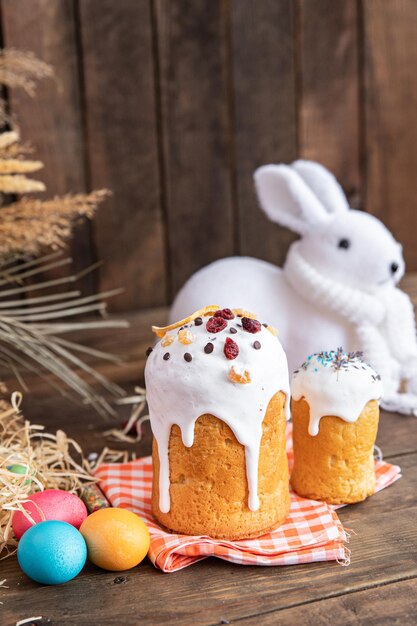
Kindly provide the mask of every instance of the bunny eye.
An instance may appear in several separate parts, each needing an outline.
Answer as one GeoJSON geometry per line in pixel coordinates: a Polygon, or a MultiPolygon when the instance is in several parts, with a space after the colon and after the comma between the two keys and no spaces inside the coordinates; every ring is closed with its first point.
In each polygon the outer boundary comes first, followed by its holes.
{"type": "Polygon", "coordinates": [[[349,248],[351,244],[349,239],[343,238],[341,239],[340,239],[338,243],[338,247],[342,249],[347,249],[349,248]]]}

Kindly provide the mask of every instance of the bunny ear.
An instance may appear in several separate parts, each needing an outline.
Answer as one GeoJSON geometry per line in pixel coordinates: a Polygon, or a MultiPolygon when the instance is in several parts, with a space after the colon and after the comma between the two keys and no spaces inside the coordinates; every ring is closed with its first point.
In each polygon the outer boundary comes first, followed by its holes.
{"type": "Polygon", "coordinates": [[[292,167],[285,165],[266,165],[257,169],[254,174],[255,186],[261,207],[271,220],[285,226],[298,233],[303,235],[310,231],[312,227],[329,219],[328,213],[316,196],[292,167]]]}
{"type": "Polygon", "coordinates": [[[297,160],[290,165],[298,174],[321,202],[328,213],[332,214],[348,210],[350,208],[342,188],[332,173],[319,163],[307,160],[297,160]]]}

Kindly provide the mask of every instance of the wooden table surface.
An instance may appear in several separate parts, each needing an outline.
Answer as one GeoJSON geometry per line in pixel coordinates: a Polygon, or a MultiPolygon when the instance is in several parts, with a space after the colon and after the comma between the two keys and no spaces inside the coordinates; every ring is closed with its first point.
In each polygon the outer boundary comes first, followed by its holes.
{"type": "MultiPolygon", "coordinates": [[[[162,624],[207,625],[235,623],[263,625],[286,624],[296,625],[397,624],[404,626],[417,623],[417,491],[416,486],[417,452],[417,418],[382,413],[377,443],[382,448],[385,459],[402,466],[403,478],[392,486],[362,503],[344,508],[338,512],[343,524],[353,531],[350,542],[351,563],[347,568],[333,562],[281,567],[236,566],[211,557],[174,574],[163,574],[146,561],[136,568],[125,573],[126,579],[121,585],[115,582],[117,574],[101,570],[89,564],[77,578],[62,586],[52,587],[37,585],[20,572],[15,556],[0,562],[0,580],[6,578],[9,589],[0,590],[0,625],[9,626],[24,618],[43,616],[43,621],[36,622],[79,626],[90,625],[155,625],[162,624]]],[[[24,415],[32,421],[45,424],[50,431],[60,426],[80,442],[86,452],[98,451],[107,443],[102,434],[110,426],[90,410],[72,405],[39,382],[31,381],[31,392],[24,400],[24,415]]],[[[87,342],[125,355],[127,361],[122,367],[108,366],[101,368],[131,391],[142,375],[145,349],[152,339],[149,329],[151,323],[163,323],[166,313],[163,308],[129,316],[131,327],[125,331],[104,331],[87,338],[87,342]]],[[[150,453],[150,432],[147,424],[145,440],[130,447],[140,455],[150,453]]],[[[415,295],[417,282],[407,283],[407,289],[415,295]]]]}

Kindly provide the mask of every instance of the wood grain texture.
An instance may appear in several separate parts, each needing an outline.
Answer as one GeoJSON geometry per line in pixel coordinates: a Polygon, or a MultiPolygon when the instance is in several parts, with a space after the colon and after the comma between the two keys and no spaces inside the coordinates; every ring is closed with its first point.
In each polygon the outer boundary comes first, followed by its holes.
{"type": "MultiPolygon", "coordinates": [[[[20,89],[10,90],[9,97],[11,114],[21,132],[22,142],[28,142],[34,147],[34,157],[44,162],[45,168],[33,176],[45,182],[48,191],[38,197],[45,197],[86,191],[86,176],[84,164],[84,132],[82,120],[82,97],[78,64],[77,29],[73,0],[61,0],[55,3],[48,0],[32,0],[29,5],[26,0],[1,0],[4,46],[30,51],[42,60],[51,64],[55,72],[55,79],[42,80],[38,83],[36,97],[31,98],[20,89]]],[[[76,227],[73,238],[65,252],[73,257],[73,270],[77,272],[91,264],[95,259],[90,240],[90,223],[83,218],[76,227]]],[[[80,283],[86,293],[92,293],[95,288],[95,277],[89,274],[80,283]]],[[[68,269],[51,271],[42,275],[43,280],[68,274],[68,269]]]]}
{"type": "Polygon", "coordinates": [[[355,205],[360,204],[359,109],[359,78],[358,55],[357,12],[356,3],[351,0],[319,0],[297,0],[299,121],[299,154],[304,158],[318,160],[335,174],[355,205]]]}
{"type": "Polygon", "coordinates": [[[267,163],[290,162],[296,158],[297,143],[296,130],[296,106],[294,58],[295,50],[293,3],[289,0],[278,2],[271,0],[242,2],[238,0],[230,2],[230,44],[232,99],[232,115],[234,126],[234,155],[238,209],[239,243],[239,252],[244,255],[256,256],[278,264],[282,264],[289,246],[295,237],[290,231],[270,222],[260,209],[256,197],[253,182],[253,173],[256,168],[267,163]]]}
{"type": "Polygon", "coordinates": [[[364,127],[366,158],[366,209],[381,218],[404,246],[405,256],[409,270],[417,270],[417,248],[415,244],[414,228],[416,211],[415,190],[415,180],[417,168],[417,86],[416,75],[417,53],[417,3],[413,0],[367,0],[362,3],[365,88],[365,123],[364,127]]]}
{"type": "Polygon", "coordinates": [[[278,611],[274,611],[263,617],[261,623],[258,616],[242,620],[243,625],[260,623],[264,626],[275,626],[278,622],[280,626],[327,626],[331,624],[342,624],[346,626],[362,624],[380,626],[390,626],[394,624],[404,626],[414,624],[417,607],[416,591],[417,582],[415,578],[409,580],[405,580],[333,598],[278,611]]]}
{"type": "Polygon", "coordinates": [[[232,254],[234,250],[234,214],[230,157],[230,130],[228,106],[224,3],[220,0],[191,2],[184,0],[155,0],[155,13],[158,38],[165,188],[166,192],[166,211],[172,296],[194,270],[218,258],[232,254]]]}
{"type": "Polygon", "coordinates": [[[160,203],[160,189],[153,49],[150,8],[148,2],[101,0],[83,0],[79,5],[82,44],[89,172],[89,182],[92,187],[109,187],[114,195],[101,210],[94,223],[94,242],[98,257],[105,262],[100,274],[100,288],[105,289],[123,286],[126,291],[111,302],[113,310],[141,308],[163,304],[166,299],[164,232],[160,203]]]}

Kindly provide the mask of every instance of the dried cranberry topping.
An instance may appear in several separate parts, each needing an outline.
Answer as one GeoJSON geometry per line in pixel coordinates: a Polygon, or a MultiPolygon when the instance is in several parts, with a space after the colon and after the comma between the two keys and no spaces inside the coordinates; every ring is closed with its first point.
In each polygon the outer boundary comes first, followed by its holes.
{"type": "Polygon", "coordinates": [[[227,325],[227,321],[222,317],[212,317],[207,321],[206,326],[206,328],[208,332],[213,333],[217,333],[223,330],[227,325]]]}
{"type": "Polygon", "coordinates": [[[239,354],[239,350],[238,346],[234,340],[229,337],[227,337],[225,342],[224,349],[224,353],[227,359],[231,360],[235,359],[238,355],[239,354]]]}
{"type": "Polygon", "coordinates": [[[261,323],[257,320],[246,317],[242,317],[242,325],[243,327],[247,332],[254,333],[260,332],[261,328],[261,323]]]}
{"type": "Polygon", "coordinates": [[[231,309],[227,308],[226,308],[219,310],[214,313],[214,317],[220,317],[226,320],[231,320],[235,318],[235,317],[231,309]]]}

